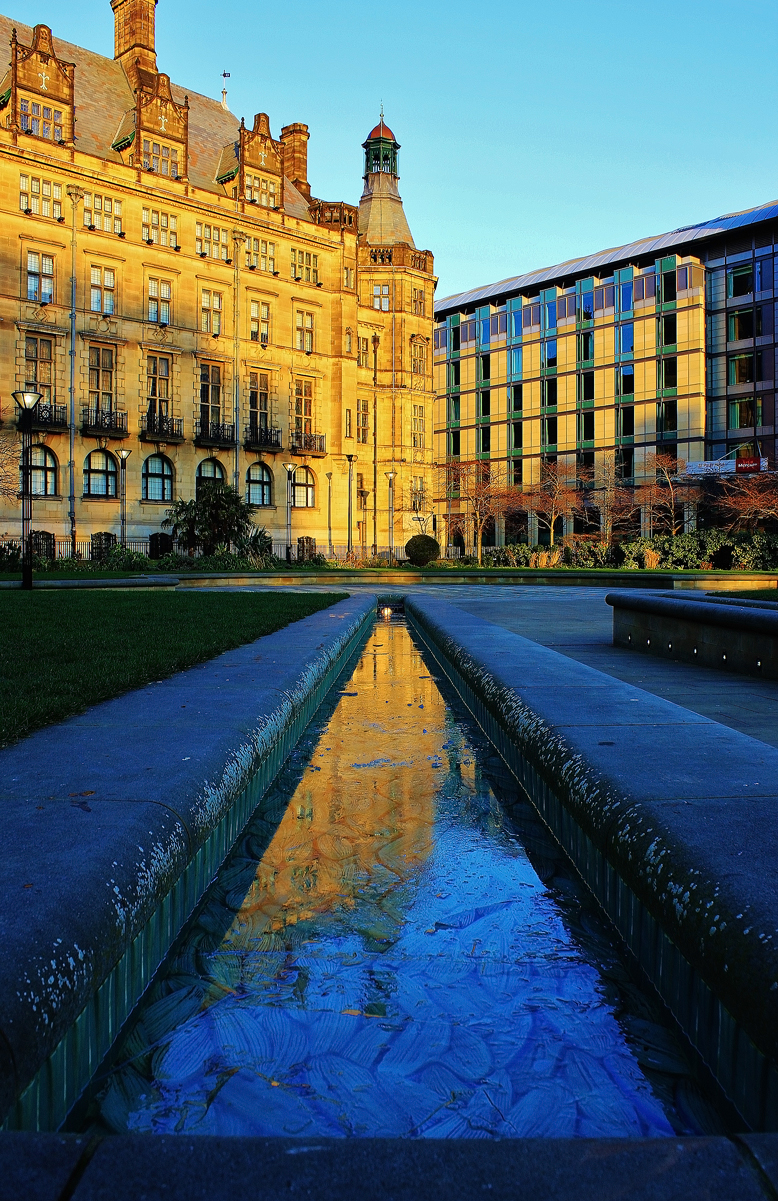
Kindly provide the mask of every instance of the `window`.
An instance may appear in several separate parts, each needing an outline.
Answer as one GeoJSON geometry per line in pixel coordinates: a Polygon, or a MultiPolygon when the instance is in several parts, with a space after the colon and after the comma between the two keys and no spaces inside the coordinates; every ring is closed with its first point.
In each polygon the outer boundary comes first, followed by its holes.
{"type": "Polygon", "coordinates": [[[578,335],[578,341],[579,361],[584,362],[593,361],[594,357],[594,331],[585,331],[578,335]]]}
{"type": "Polygon", "coordinates": [[[169,417],[170,381],[170,358],[165,356],[149,355],[147,359],[147,397],[148,405],[147,412],[149,417],[169,417]]]}
{"type": "Polygon", "coordinates": [[[485,454],[491,452],[491,427],[487,425],[480,428],[477,432],[480,452],[485,454]]]}
{"type": "Polygon", "coordinates": [[[276,181],[254,175],[246,174],[245,179],[245,195],[247,200],[254,203],[259,203],[264,207],[275,208],[277,204],[277,198],[276,181]]]}
{"type": "Polygon", "coordinates": [[[117,463],[111,454],[103,450],[97,450],[90,453],[86,458],[84,464],[84,495],[115,498],[117,494],[117,463]]]}
{"type": "Polygon", "coordinates": [[[522,314],[523,318],[522,322],[523,328],[539,327],[541,319],[541,304],[528,304],[523,307],[522,314]]]}
{"type": "Polygon", "coordinates": [[[579,377],[579,398],[583,403],[594,401],[595,397],[595,380],[593,371],[588,371],[582,373],[579,377]]]}
{"type": "Polygon", "coordinates": [[[310,252],[291,248],[291,278],[300,281],[318,283],[318,255],[310,252]]]}
{"type": "MultiPolygon", "coordinates": [[[[30,448],[30,491],[33,496],[57,496],[57,461],[52,451],[44,446],[37,445],[30,448]]],[[[23,484],[20,471],[20,491],[22,491],[23,484]]]]}
{"type": "Polygon", "coordinates": [[[122,201],[106,195],[86,192],[84,196],[83,203],[83,225],[88,228],[94,228],[105,232],[122,233],[122,201]]]}
{"type": "Polygon", "coordinates": [[[351,330],[347,330],[345,334],[345,354],[352,354],[352,334],[351,330]]]}
{"type": "Polygon", "coordinates": [[[755,356],[751,354],[729,355],[728,364],[728,386],[735,386],[755,382],[755,356]]]}
{"type": "Polygon", "coordinates": [[[46,105],[26,97],[20,97],[20,123],[22,130],[39,137],[58,142],[63,141],[63,110],[46,105]]]}
{"type": "Polygon", "coordinates": [[[657,432],[660,437],[669,434],[674,437],[677,433],[677,402],[673,400],[658,402],[657,409],[656,424],[657,432]]]}
{"type": "Polygon", "coordinates": [[[677,388],[677,358],[664,358],[658,362],[659,374],[659,387],[663,389],[677,388]]]}
{"type": "Polygon", "coordinates": [[[620,353],[634,353],[634,326],[632,322],[622,324],[619,328],[619,335],[620,353]]]}
{"type": "Polygon", "coordinates": [[[373,309],[384,311],[389,311],[390,306],[389,289],[389,284],[377,284],[373,286],[373,309]]]}
{"type": "Polygon", "coordinates": [[[92,265],[90,279],[90,307],[92,312],[110,314],[115,313],[115,273],[113,269],[92,265]]]}
{"type": "Polygon", "coordinates": [[[413,405],[412,420],[412,445],[414,449],[424,449],[425,445],[425,410],[423,405],[413,405]]]}
{"type": "Polygon", "coordinates": [[[618,409],[618,428],[619,436],[624,437],[634,437],[635,427],[634,414],[634,410],[631,406],[618,409]]]}
{"type": "Polygon", "coordinates": [[[522,421],[512,422],[512,447],[515,452],[523,448],[523,425],[522,421]]]}
{"type": "Polygon", "coordinates": [[[313,474],[309,468],[303,466],[297,468],[293,478],[292,493],[292,506],[298,508],[315,507],[315,482],[313,474]]]}
{"type": "Polygon", "coordinates": [[[753,265],[749,263],[738,267],[730,268],[727,272],[727,297],[735,297],[753,293],[753,265]]]}
{"type": "Polygon", "coordinates": [[[633,307],[633,284],[630,282],[621,284],[620,293],[620,309],[623,314],[631,311],[633,307]]]}
{"type": "Polygon", "coordinates": [[[598,287],[594,291],[594,306],[595,312],[614,307],[615,299],[615,290],[614,286],[598,287]]]}
{"type": "Polygon", "coordinates": [[[439,327],[434,330],[433,339],[434,350],[446,350],[448,342],[448,331],[446,327],[439,327]]]}
{"type": "Polygon", "coordinates": [[[250,336],[252,341],[259,342],[263,345],[268,345],[269,341],[270,313],[270,303],[252,300],[250,304],[250,336]]]}
{"type": "Polygon", "coordinates": [[[221,420],[221,389],[222,381],[220,364],[201,363],[200,372],[200,416],[202,432],[206,432],[209,424],[219,424],[221,420]]]}
{"type": "Polygon", "coordinates": [[[584,443],[590,443],[594,441],[595,433],[595,416],[593,411],[578,414],[578,441],[584,443]]]}
{"type": "Polygon", "coordinates": [[[201,332],[210,332],[217,337],[221,332],[222,302],[222,294],[208,289],[203,289],[201,300],[201,332]]]}
{"type": "Polygon", "coordinates": [[[750,398],[743,401],[729,402],[729,407],[728,429],[754,428],[762,425],[762,398],[756,399],[750,398]]]}
{"type": "Polygon", "coordinates": [[[556,339],[546,340],[542,345],[543,365],[546,368],[557,368],[557,343],[556,339]]]}
{"type": "Polygon", "coordinates": [[[348,407],[345,411],[345,432],[344,436],[347,438],[353,438],[352,429],[352,410],[348,407]]]}
{"type": "Polygon", "coordinates": [[[26,174],[20,174],[19,206],[21,211],[33,215],[39,215],[45,217],[51,217],[58,220],[62,218],[62,185],[57,182],[26,174]]]}
{"type": "Polygon", "coordinates": [[[676,270],[668,271],[662,273],[662,299],[664,303],[674,302],[677,297],[677,283],[676,270]]]}
{"type": "Polygon", "coordinates": [[[450,389],[459,389],[461,382],[461,364],[458,362],[452,362],[449,366],[449,374],[450,378],[449,385],[450,389]]]}
{"type": "Polygon", "coordinates": [[[144,462],[142,469],[142,500],[170,502],[173,497],[173,470],[171,462],[164,456],[158,454],[149,456],[144,462]]]}
{"type": "Polygon", "coordinates": [[[630,396],[634,395],[634,366],[623,366],[616,369],[616,394],[622,396],[630,396]]]}
{"type": "Polygon", "coordinates": [[[738,341],[761,336],[763,331],[762,326],[762,307],[755,309],[736,310],[728,315],[728,341],[738,341]]]}
{"type": "Polygon", "coordinates": [[[424,375],[426,371],[426,345],[412,341],[411,348],[411,369],[413,374],[419,374],[424,375]]]}
{"type": "Polygon", "coordinates": [[[490,391],[482,391],[479,398],[480,404],[480,411],[479,416],[482,418],[489,418],[491,415],[491,395],[490,391]]]}
{"type": "Polygon", "coordinates": [[[555,448],[557,444],[557,417],[546,417],[541,419],[541,432],[542,444],[544,448],[555,448]]]}
{"type": "Polygon", "coordinates": [[[667,346],[675,346],[677,342],[677,318],[675,314],[662,316],[662,327],[661,331],[662,337],[662,345],[667,346]]]}
{"type": "Polygon", "coordinates": [[[412,299],[412,310],[415,315],[425,316],[425,288],[413,288],[412,299]]]}
{"type": "Polygon", "coordinates": [[[369,423],[368,404],[368,399],[357,399],[357,442],[366,444],[368,441],[369,423]]]}
{"type": "Polygon", "coordinates": [[[270,506],[272,502],[271,498],[272,488],[272,477],[269,468],[264,463],[255,463],[248,467],[246,478],[246,503],[256,506],[270,506]]]}
{"type": "Polygon", "coordinates": [[[47,304],[52,302],[54,297],[54,257],[37,252],[27,251],[27,299],[47,304]]]}
{"type": "Polygon", "coordinates": [[[296,379],[295,384],[295,433],[298,438],[298,445],[302,440],[304,435],[309,435],[313,433],[312,420],[313,380],[296,379]]]}
{"type": "Polygon", "coordinates": [[[651,300],[655,299],[656,287],[656,277],[654,272],[643,276],[633,279],[634,297],[634,301],[643,300],[651,300]]]}
{"type": "Polygon", "coordinates": [[[250,423],[251,431],[268,430],[269,401],[269,374],[262,372],[249,372],[249,403],[250,423]]]}
{"type": "Polygon", "coordinates": [[[276,268],[276,244],[263,239],[250,239],[246,260],[246,265],[255,268],[259,267],[262,271],[275,272],[276,268]]]}
{"type": "Polygon", "coordinates": [[[357,473],[356,482],[357,504],[357,508],[364,511],[367,507],[367,498],[368,494],[364,484],[364,475],[361,473],[357,473]]]}
{"type": "Polygon", "coordinates": [[[164,280],[150,278],[148,282],[148,318],[150,322],[166,325],[170,324],[171,318],[171,282],[164,280]]]}
{"type": "Polygon", "coordinates": [[[460,420],[461,407],[460,406],[460,396],[451,396],[448,401],[449,421],[458,424],[460,420]]]}
{"type": "Polygon", "coordinates": [[[481,381],[488,381],[491,377],[491,357],[489,354],[485,354],[480,357],[479,365],[480,369],[479,377],[481,381]]]}
{"type": "Polygon", "coordinates": [[[522,375],[523,361],[523,347],[515,347],[508,352],[509,356],[509,367],[511,375],[518,378],[522,375]]]}
{"type": "Polygon", "coordinates": [[[212,459],[207,459],[200,462],[197,469],[196,478],[196,495],[199,495],[203,487],[208,486],[216,488],[224,485],[225,481],[225,471],[223,466],[218,460],[212,459]]]}
{"type": "Polygon", "coordinates": [[[594,295],[593,291],[589,291],[579,296],[578,316],[580,320],[592,320],[594,315],[594,295]]]}
{"type": "Polygon", "coordinates": [[[369,367],[369,343],[368,338],[359,337],[358,342],[357,365],[360,367],[369,367]]]}
{"type": "Polygon", "coordinates": [[[557,323],[557,301],[545,303],[545,328],[548,330],[552,330],[556,329],[557,323]]]}
{"type": "Polygon", "coordinates": [[[41,393],[42,399],[41,403],[49,405],[53,402],[53,358],[54,344],[53,339],[34,336],[25,336],[25,388],[30,388],[41,393]]]}
{"type": "Polygon", "coordinates": [[[313,350],[314,324],[314,318],[312,313],[297,311],[296,316],[296,349],[310,354],[313,350]]]}
{"type": "Polygon", "coordinates": [[[460,431],[451,431],[449,435],[450,454],[457,457],[460,455],[461,441],[460,431]]]}
{"type": "Polygon", "coordinates": [[[541,398],[543,407],[550,408],[556,408],[557,404],[558,382],[556,378],[552,378],[541,381],[541,398]]]}
{"type": "Polygon", "coordinates": [[[114,385],[114,350],[110,347],[96,346],[90,345],[89,350],[89,405],[91,409],[104,412],[111,412],[113,407],[114,385]]]}
{"type": "Polygon", "coordinates": [[[179,171],[178,162],[178,149],[149,139],[143,139],[143,166],[145,170],[152,171],[173,178],[178,178],[179,171]]]}
{"type": "Polygon", "coordinates": [[[202,257],[211,257],[225,261],[231,257],[229,251],[229,236],[227,227],[214,226],[206,223],[196,222],[196,236],[195,245],[196,253],[202,257]]]}
{"type": "Polygon", "coordinates": [[[513,384],[510,390],[511,398],[511,407],[513,412],[518,412],[522,411],[522,406],[523,400],[522,391],[523,387],[522,384],[513,384]]]}
{"type": "Polygon", "coordinates": [[[144,241],[164,246],[175,247],[179,244],[177,237],[177,216],[163,211],[150,209],[144,207],[142,211],[142,236],[144,241]]]}
{"type": "Polygon", "coordinates": [[[355,285],[355,275],[354,268],[348,267],[344,267],[344,288],[346,289],[353,290],[355,285]]]}

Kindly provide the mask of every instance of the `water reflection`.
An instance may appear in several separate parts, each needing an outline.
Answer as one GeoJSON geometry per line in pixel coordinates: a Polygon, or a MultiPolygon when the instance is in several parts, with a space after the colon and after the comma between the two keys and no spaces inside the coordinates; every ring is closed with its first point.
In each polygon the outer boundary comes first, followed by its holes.
{"type": "Polygon", "coordinates": [[[97,1100],[102,1122],[114,1130],[302,1136],[505,1137],[527,1136],[650,1136],[709,1131],[717,1125],[673,1036],[630,980],[600,925],[563,874],[553,846],[525,805],[500,805],[483,771],[488,753],[447,706],[403,624],[379,625],[329,717],[310,732],[221,874],[177,951],[139,1009],[97,1100]]]}

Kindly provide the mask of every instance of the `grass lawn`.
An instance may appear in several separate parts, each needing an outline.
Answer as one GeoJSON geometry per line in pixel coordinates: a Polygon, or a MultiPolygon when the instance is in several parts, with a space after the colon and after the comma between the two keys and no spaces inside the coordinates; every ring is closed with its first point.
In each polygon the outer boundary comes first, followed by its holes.
{"type": "Polygon", "coordinates": [[[50,723],[72,716],[99,702],[160,679],[281,628],[343,599],[347,594],[168,593],[107,591],[31,592],[0,591],[1,642],[0,647],[0,746],[5,746],[50,723]]]}

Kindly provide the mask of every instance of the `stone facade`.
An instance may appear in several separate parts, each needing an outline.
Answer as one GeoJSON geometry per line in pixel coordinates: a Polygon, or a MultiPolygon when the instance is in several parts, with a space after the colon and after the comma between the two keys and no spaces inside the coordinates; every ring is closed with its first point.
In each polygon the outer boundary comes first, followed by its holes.
{"type": "MultiPolygon", "coordinates": [[[[388,472],[395,472],[393,541],[399,547],[427,519],[431,454],[433,256],[415,248],[398,193],[397,142],[382,120],[365,143],[365,191],[360,206],[314,198],[307,176],[307,125],[291,123],[274,136],[266,113],[239,122],[223,103],[183,90],[157,69],[153,0],[111,0],[115,23],[114,61],[61,41],[43,24],[30,28],[0,16],[0,43],[9,46],[10,62],[0,86],[0,437],[17,437],[13,391],[29,386],[41,392],[33,450],[33,528],[80,542],[99,530],[119,534],[119,448],[126,448],[127,537],[141,540],[158,530],[172,499],[194,497],[198,479],[220,477],[257,505],[256,519],[278,543],[287,544],[287,464],[295,464],[291,537],[312,537],[323,552],[348,544],[349,475],[352,483],[352,538],[356,549],[388,546],[390,502],[388,472]],[[390,158],[381,155],[388,136],[394,149],[390,158]]],[[[19,506],[7,501],[0,511],[0,537],[17,535],[19,506]]]]}

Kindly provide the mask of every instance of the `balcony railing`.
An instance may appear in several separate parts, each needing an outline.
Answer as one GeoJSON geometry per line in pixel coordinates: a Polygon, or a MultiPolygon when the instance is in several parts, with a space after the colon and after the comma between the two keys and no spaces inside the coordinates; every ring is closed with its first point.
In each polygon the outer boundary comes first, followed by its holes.
{"type": "Polygon", "coordinates": [[[195,443],[200,446],[209,447],[218,447],[227,448],[235,445],[235,425],[231,423],[211,422],[204,422],[198,419],[195,423],[195,443]]]}
{"type": "Polygon", "coordinates": [[[82,433],[86,435],[124,438],[128,435],[127,413],[115,410],[106,411],[87,407],[82,407],[82,433]]]}
{"type": "MultiPolygon", "coordinates": [[[[68,413],[66,405],[46,404],[39,402],[32,411],[32,430],[67,429],[68,425],[68,413]]],[[[17,423],[22,419],[18,416],[17,423]]]]}
{"type": "Polygon", "coordinates": [[[282,449],[282,433],[280,429],[267,428],[255,423],[250,423],[245,426],[244,433],[244,448],[250,450],[268,450],[277,451],[282,449]]]}
{"type": "Polygon", "coordinates": [[[157,415],[143,415],[141,419],[141,440],[171,443],[180,443],[184,442],[183,419],[157,415]]]}
{"type": "Polygon", "coordinates": [[[326,435],[306,433],[300,431],[292,430],[290,437],[290,448],[292,453],[322,456],[326,455],[326,435]]]}

